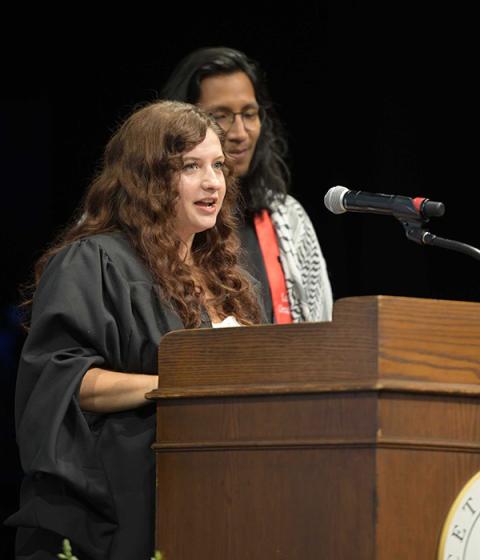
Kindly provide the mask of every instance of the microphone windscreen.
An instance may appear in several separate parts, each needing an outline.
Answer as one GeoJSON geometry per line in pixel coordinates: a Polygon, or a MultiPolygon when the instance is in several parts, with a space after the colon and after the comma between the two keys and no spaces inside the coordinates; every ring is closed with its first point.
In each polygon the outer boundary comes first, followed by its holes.
{"type": "Polygon", "coordinates": [[[336,186],[329,189],[326,194],[324,198],[324,203],[327,209],[333,213],[338,214],[345,213],[346,210],[343,204],[343,199],[345,195],[350,190],[345,187],[341,186],[336,186]]]}

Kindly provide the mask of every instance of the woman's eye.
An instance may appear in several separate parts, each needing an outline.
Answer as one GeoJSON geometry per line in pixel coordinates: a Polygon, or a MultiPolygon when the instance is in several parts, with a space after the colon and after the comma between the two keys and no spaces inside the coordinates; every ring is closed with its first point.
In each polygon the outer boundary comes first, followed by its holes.
{"type": "Polygon", "coordinates": [[[214,164],[214,166],[216,169],[220,169],[220,170],[224,168],[225,165],[223,161],[219,161],[214,164]]]}
{"type": "Polygon", "coordinates": [[[189,170],[193,170],[197,168],[198,166],[198,164],[196,163],[189,163],[184,165],[183,169],[187,171],[189,170]]]}

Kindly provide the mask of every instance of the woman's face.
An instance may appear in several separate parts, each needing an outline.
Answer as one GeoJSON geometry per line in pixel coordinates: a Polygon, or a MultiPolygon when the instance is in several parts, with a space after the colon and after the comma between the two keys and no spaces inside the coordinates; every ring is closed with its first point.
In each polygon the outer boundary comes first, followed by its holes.
{"type": "Polygon", "coordinates": [[[209,128],[203,141],[192,150],[183,155],[183,164],[178,185],[179,196],[176,203],[176,209],[175,228],[181,239],[190,247],[195,234],[214,227],[225,196],[226,186],[223,170],[225,157],[218,136],[209,128]]]}

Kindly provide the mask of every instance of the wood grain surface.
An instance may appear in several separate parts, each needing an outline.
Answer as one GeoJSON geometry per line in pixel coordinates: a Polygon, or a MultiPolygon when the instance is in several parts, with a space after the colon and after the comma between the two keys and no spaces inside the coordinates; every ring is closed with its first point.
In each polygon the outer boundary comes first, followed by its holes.
{"type": "Polygon", "coordinates": [[[427,301],[379,296],[338,301],[332,324],[310,324],[181,332],[168,335],[159,348],[159,389],[149,395],[157,401],[157,437],[154,446],[157,466],[156,539],[169,560],[188,559],[363,560],[434,560],[443,523],[459,490],[480,468],[480,305],[460,302],[427,301]]]}

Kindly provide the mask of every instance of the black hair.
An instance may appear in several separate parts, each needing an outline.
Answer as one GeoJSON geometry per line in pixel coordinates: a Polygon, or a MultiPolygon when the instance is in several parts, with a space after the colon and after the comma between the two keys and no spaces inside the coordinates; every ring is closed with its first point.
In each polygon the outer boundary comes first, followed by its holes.
{"type": "Polygon", "coordinates": [[[256,98],[261,108],[261,130],[248,172],[240,181],[247,209],[251,213],[270,207],[273,200],[284,201],[290,181],[290,172],[285,160],[287,153],[287,144],[283,128],[277,116],[267,89],[265,76],[257,62],[249,58],[243,53],[235,49],[223,47],[197,49],[184,58],[176,67],[161,91],[161,98],[195,104],[199,101],[202,81],[206,77],[243,71],[252,82],[256,98]]]}

